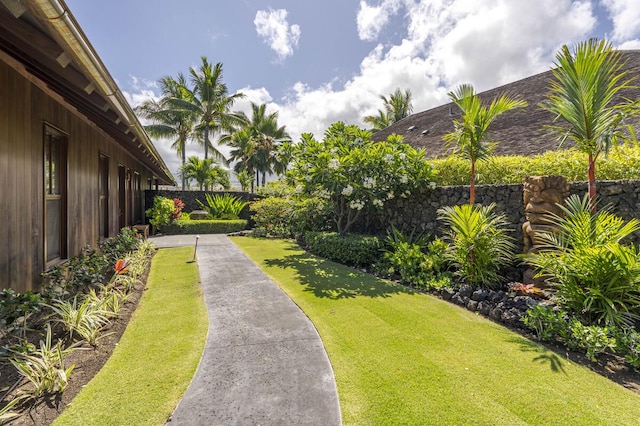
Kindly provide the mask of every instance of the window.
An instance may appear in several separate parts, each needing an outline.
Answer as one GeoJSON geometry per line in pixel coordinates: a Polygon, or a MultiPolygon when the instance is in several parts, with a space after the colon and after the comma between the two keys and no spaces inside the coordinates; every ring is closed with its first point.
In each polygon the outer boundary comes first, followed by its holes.
{"type": "Polygon", "coordinates": [[[50,126],[45,126],[44,137],[44,184],[45,206],[44,214],[45,218],[45,239],[44,243],[46,268],[67,257],[67,241],[66,174],[66,136],[50,126]]]}

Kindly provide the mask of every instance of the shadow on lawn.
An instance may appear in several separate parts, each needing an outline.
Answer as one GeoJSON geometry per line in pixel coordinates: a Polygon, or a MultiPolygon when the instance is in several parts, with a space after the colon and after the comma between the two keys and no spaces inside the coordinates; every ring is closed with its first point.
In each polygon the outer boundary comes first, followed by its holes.
{"type": "Polygon", "coordinates": [[[566,374],[563,358],[551,350],[537,343],[522,337],[509,338],[508,341],[518,344],[523,352],[532,352],[539,355],[531,359],[535,362],[542,364],[548,363],[550,368],[554,372],[560,372],[566,374]]]}
{"type": "Polygon", "coordinates": [[[340,299],[361,296],[374,298],[379,297],[388,297],[399,294],[415,294],[411,289],[389,283],[364,273],[327,260],[315,257],[307,253],[297,253],[278,258],[264,260],[267,266],[285,269],[293,269],[296,273],[296,278],[306,287],[304,291],[311,292],[318,298],[340,299]]]}

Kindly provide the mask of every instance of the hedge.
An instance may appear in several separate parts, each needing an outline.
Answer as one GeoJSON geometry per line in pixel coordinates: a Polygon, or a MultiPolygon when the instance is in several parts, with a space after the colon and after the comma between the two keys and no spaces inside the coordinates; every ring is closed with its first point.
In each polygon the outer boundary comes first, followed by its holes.
{"type": "Polygon", "coordinates": [[[308,249],[311,253],[343,264],[357,266],[366,266],[371,265],[380,259],[383,246],[382,241],[376,236],[353,234],[349,234],[342,236],[335,232],[307,232],[304,237],[308,249]]]}
{"type": "Polygon", "coordinates": [[[161,232],[168,235],[183,234],[224,234],[242,231],[247,228],[248,221],[243,219],[239,219],[235,220],[180,220],[167,226],[161,227],[161,232]]]}

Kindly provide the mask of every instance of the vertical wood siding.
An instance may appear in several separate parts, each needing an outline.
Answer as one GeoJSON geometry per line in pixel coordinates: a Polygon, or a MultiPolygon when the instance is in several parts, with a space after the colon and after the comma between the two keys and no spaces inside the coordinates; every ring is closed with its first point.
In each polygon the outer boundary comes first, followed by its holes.
{"type": "MultiPolygon", "coordinates": [[[[10,288],[20,292],[37,289],[44,266],[44,257],[43,129],[46,122],[67,135],[68,150],[67,165],[67,226],[68,256],[75,256],[86,245],[96,246],[99,239],[99,158],[100,152],[109,157],[109,236],[118,233],[118,163],[142,175],[143,182],[152,175],[143,165],[101,130],[76,113],[69,110],[23,77],[8,65],[0,60],[0,237],[4,240],[0,245],[0,288],[10,288]]],[[[136,217],[136,213],[129,213],[127,217],[136,217]]]]}

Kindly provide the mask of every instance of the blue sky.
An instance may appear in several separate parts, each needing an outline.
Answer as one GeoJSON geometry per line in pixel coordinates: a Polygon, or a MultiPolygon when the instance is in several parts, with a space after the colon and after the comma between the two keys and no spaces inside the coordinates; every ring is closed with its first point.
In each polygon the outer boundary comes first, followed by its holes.
{"type": "MultiPolygon", "coordinates": [[[[362,117],[375,113],[382,105],[378,95],[387,95],[397,88],[412,90],[414,112],[446,103],[447,93],[461,83],[470,82],[479,90],[486,90],[548,69],[558,48],[592,37],[605,37],[621,48],[640,48],[640,0],[353,0],[111,0],[107,2],[65,0],[70,9],[108,69],[133,106],[159,93],[156,83],[161,76],[175,75],[199,64],[201,56],[224,64],[224,80],[232,93],[242,91],[247,97],[236,105],[239,110],[249,111],[249,102],[267,103],[270,110],[279,112],[279,119],[296,141],[304,131],[320,136],[330,124],[338,120],[362,125],[362,117]]],[[[155,143],[171,170],[177,170],[178,159],[164,140],[155,143]]],[[[199,154],[194,146],[187,154],[199,154]]]]}

